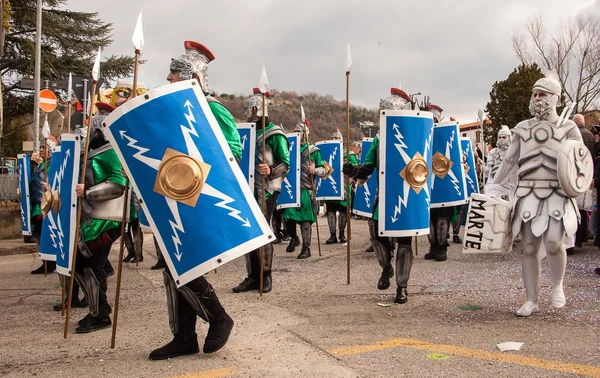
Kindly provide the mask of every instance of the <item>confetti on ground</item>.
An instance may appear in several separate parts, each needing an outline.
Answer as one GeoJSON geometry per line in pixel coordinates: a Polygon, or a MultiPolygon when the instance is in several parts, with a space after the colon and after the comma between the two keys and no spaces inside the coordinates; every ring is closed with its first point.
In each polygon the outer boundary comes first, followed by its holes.
{"type": "Polygon", "coordinates": [[[393,305],[390,303],[378,303],[378,306],[383,307],[390,307],[393,305]]]}
{"type": "Polygon", "coordinates": [[[517,351],[521,349],[523,343],[517,342],[503,342],[505,343],[497,344],[497,346],[501,352],[509,351],[513,350],[517,351]]]}
{"type": "Polygon", "coordinates": [[[438,353],[432,353],[427,355],[427,358],[431,360],[438,361],[448,360],[450,357],[449,355],[438,353]]]}
{"type": "Polygon", "coordinates": [[[466,311],[478,311],[482,309],[482,307],[477,305],[464,305],[466,306],[461,306],[460,309],[466,311]]]}

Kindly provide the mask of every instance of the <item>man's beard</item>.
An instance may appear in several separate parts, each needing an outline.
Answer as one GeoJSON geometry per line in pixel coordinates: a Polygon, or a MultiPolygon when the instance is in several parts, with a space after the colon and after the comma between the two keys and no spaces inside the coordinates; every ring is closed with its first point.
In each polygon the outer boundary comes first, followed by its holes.
{"type": "Polygon", "coordinates": [[[542,100],[537,102],[534,101],[530,101],[529,109],[532,116],[540,120],[546,120],[550,114],[552,110],[551,104],[549,100],[542,100]]]}
{"type": "Polygon", "coordinates": [[[509,145],[509,142],[504,140],[498,140],[497,143],[497,147],[501,149],[507,149],[509,145]]]}

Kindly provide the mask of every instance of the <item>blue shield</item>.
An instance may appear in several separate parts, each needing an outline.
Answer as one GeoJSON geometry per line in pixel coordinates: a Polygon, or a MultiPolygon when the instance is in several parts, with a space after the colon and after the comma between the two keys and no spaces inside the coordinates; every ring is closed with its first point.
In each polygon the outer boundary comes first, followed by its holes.
{"type": "Polygon", "coordinates": [[[18,164],[19,182],[20,204],[22,232],[23,235],[32,235],[31,220],[31,204],[29,187],[30,189],[30,155],[26,154],[17,154],[18,164]]]}
{"type": "Polygon", "coordinates": [[[142,229],[151,230],[150,225],[144,211],[142,207],[140,207],[139,222],[142,229]]]}
{"type": "Polygon", "coordinates": [[[300,134],[296,133],[289,134],[285,134],[288,140],[290,159],[289,171],[284,179],[281,192],[278,197],[277,202],[277,209],[288,208],[296,208],[300,207],[300,195],[301,191],[300,182],[301,169],[300,138],[300,134]]]}
{"type": "MultiPolygon", "coordinates": [[[[365,217],[371,218],[373,213],[373,209],[377,192],[377,175],[375,171],[363,185],[357,185],[354,197],[353,209],[353,213],[365,217]]],[[[367,154],[372,144],[373,138],[363,138],[361,146],[360,164],[364,164],[367,154]]]]}
{"type": "Polygon", "coordinates": [[[256,135],[256,127],[255,123],[237,123],[236,125],[239,133],[242,149],[242,156],[240,162],[240,167],[245,178],[248,183],[250,188],[254,190],[255,157],[256,135]]]}
{"type": "Polygon", "coordinates": [[[467,196],[470,198],[473,193],[479,193],[479,187],[477,174],[476,170],[475,159],[472,142],[470,138],[461,138],[460,140],[462,149],[463,159],[463,168],[466,172],[465,176],[467,196]]]}
{"type": "Polygon", "coordinates": [[[467,203],[467,196],[465,175],[462,166],[462,150],[459,135],[459,127],[458,122],[452,121],[435,124],[433,134],[432,166],[431,177],[430,175],[432,193],[431,198],[431,208],[454,206],[467,203]]]}
{"type": "Polygon", "coordinates": [[[320,149],[322,158],[326,166],[330,167],[331,172],[327,177],[323,178],[317,177],[315,184],[316,186],[316,200],[344,200],[344,180],[342,168],[343,164],[343,152],[342,142],[338,140],[331,140],[314,143],[320,149]]]}
{"type": "Polygon", "coordinates": [[[61,139],[61,146],[55,148],[53,153],[48,175],[48,183],[53,197],[51,210],[46,215],[43,222],[40,244],[40,257],[47,256],[56,261],[58,273],[70,277],[73,252],[76,240],[77,198],[75,192],[75,187],[78,182],[80,167],[80,136],[72,134],[62,134],[61,139]],[[60,199],[59,203],[55,202],[58,197],[60,199]]]}
{"type": "Polygon", "coordinates": [[[432,158],[431,144],[432,140],[433,115],[428,112],[405,110],[382,110],[380,116],[380,144],[379,155],[380,163],[377,171],[379,176],[379,223],[380,236],[404,236],[425,235],[429,233],[430,211],[430,191],[428,175],[431,170],[432,158]]]}
{"type": "Polygon", "coordinates": [[[176,284],[181,286],[202,275],[273,240],[273,235],[236,160],[233,155],[197,81],[188,80],[157,88],[120,106],[105,119],[104,132],[119,157],[123,167],[140,197],[142,206],[176,284]]]}

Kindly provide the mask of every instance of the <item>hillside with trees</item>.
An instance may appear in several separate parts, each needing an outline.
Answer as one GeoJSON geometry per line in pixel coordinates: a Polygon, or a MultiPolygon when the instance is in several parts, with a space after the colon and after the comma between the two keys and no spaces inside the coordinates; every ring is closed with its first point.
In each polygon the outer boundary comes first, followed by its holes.
{"type": "MultiPolygon", "coordinates": [[[[335,100],[331,95],[321,95],[314,93],[307,93],[299,94],[295,92],[271,90],[271,102],[268,108],[271,121],[276,124],[282,125],[287,132],[293,131],[295,125],[301,121],[301,103],[304,108],[306,116],[310,123],[311,137],[312,142],[330,139],[336,128],[340,130],[346,139],[346,101],[335,100]]],[[[378,110],[354,106],[350,106],[351,140],[361,140],[364,135],[357,123],[361,122],[370,121],[378,125],[378,110]]],[[[224,94],[215,94],[216,98],[228,108],[238,122],[245,122],[245,101],[249,95],[224,94]]],[[[377,132],[375,128],[373,135],[377,132]]]]}

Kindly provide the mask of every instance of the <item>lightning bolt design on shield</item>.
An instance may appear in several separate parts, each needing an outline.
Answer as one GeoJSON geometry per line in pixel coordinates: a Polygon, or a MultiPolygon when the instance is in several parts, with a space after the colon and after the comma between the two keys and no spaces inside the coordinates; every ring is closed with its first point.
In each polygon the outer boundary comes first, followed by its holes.
{"type": "MultiPolygon", "coordinates": [[[[455,130],[452,130],[450,137],[450,140],[446,142],[446,151],[445,155],[448,160],[451,160],[451,152],[453,145],[455,134],[455,130]]],[[[461,191],[459,186],[458,183],[459,182],[451,168],[448,172],[448,174],[451,179],[451,184],[452,182],[454,188],[459,196],[461,195],[461,191]]]]}
{"type": "Polygon", "coordinates": [[[364,190],[365,202],[368,208],[370,208],[371,207],[370,202],[370,198],[371,194],[368,187],[368,183],[366,181],[363,186],[364,186],[364,190]]]}
{"type": "MultiPolygon", "coordinates": [[[[403,191],[402,195],[398,195],[398,204],[394,208],[394,213],[391,218],[393,224],[398,220],[398,216],[401,212],[403,207],[407,207],[409,194],[411,188],[408,182],[404,179],[403,186],[403,191]]],[[[411,159],[407,153],[405,149],[408,147],[404,141],[404,137],[400,131],[399,127],[396,123],[392,127],[394,131],[394,136],[398,142],[394,144],[405,164],[409,163],[411,159]]]]}
{"type": "MultiPolygon", "coordinates": [[[[333,175],[329,175],[328,179],[331,183],[331,185],[335,193],[339,193],[338,192],[337,184],[333,175]]],[[[335,147],[332,153],[329,158],[329,164],[332,168],[333,166],[333,159],[334,161],[337,154],[338,147],[335,147]]]]}

